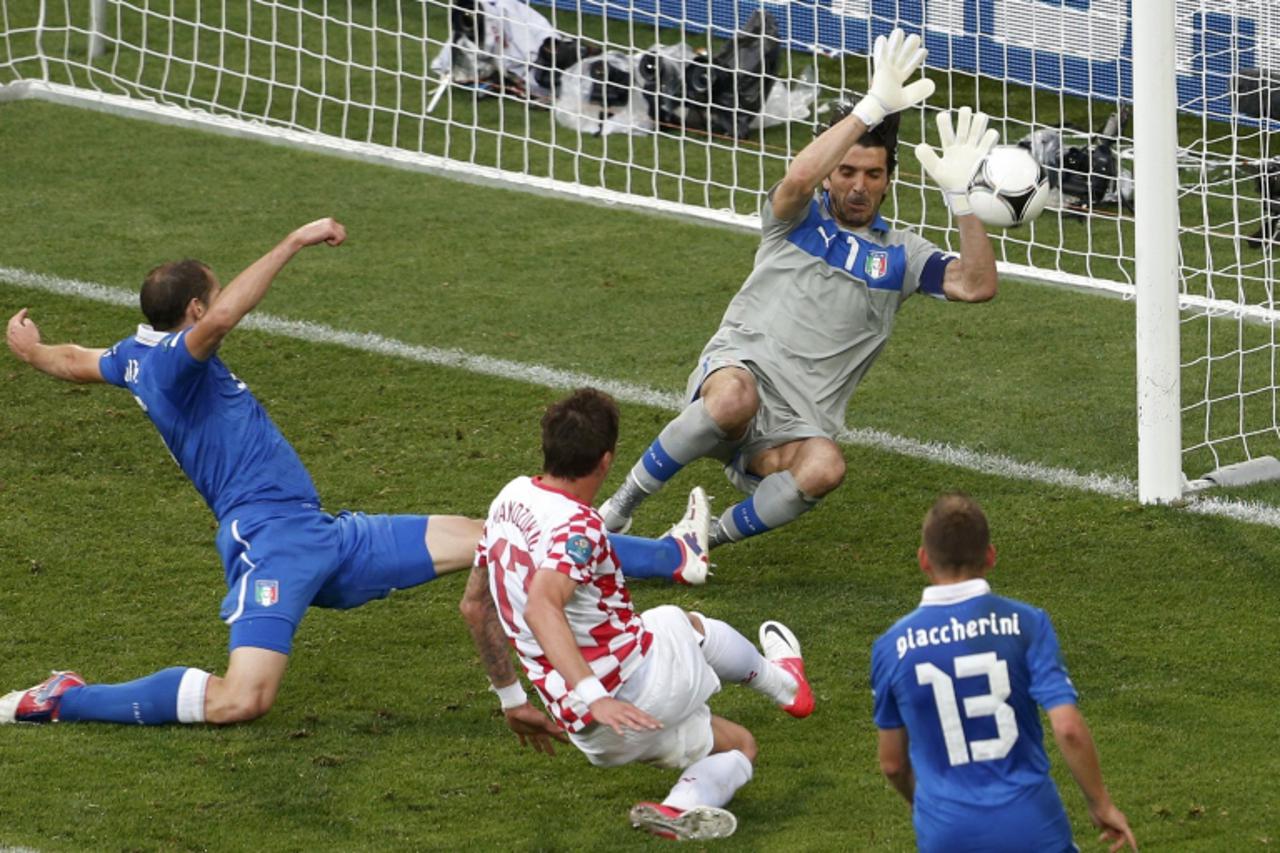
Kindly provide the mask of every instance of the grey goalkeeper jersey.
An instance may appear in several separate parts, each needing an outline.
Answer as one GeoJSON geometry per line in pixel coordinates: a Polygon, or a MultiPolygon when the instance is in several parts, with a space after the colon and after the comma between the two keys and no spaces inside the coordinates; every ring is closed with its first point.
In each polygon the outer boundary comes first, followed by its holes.
{"type": "Polygon", "coordinates": [[[885,345],[900,305],[916,290],[944,299],[942,283],[946,265],[955,258],[925,239],[909,231],[892,230],[879,214],[864,234],[842,229],[830,213],[824,192],[791,221],[775,218],[770,200],[762,208],[762,236],[753,271],[728,306],[719,329],[703,351],[702,366],[726,358],[740,360],[762,375],[801,418],[832,437],[843,428],[846,408],[853,391],[885,345]]]}

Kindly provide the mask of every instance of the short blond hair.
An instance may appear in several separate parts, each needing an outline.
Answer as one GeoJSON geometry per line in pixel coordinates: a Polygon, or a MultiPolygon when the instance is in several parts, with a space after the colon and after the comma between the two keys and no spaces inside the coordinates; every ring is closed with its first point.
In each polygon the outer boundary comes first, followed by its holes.
{"type": "Polygon", "coordinates": [[[925,516],[922,528],[922,544],[932,567],[949,575],[979,570],[985,566],[990,543],[989,523],[984,512],[978,502],[964,492],[951,492],[939,497],[925,516]]]}

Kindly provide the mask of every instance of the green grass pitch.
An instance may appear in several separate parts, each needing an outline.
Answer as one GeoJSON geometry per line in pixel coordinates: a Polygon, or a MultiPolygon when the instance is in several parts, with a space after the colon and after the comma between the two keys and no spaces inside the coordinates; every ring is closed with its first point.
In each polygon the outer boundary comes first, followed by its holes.
{"type": "MultiPolygon", "coordinates": [[[[997,591],[1042,605],[1053,615],[1115,798],[1147,850],[1268,850],[1280,843],[1279,754],[1274,747],[1280,650],[1279,538],[1275,530],[848,447],[849,480],[814,513],[770,536],[717,552],[718,576],[698,591],[637,584],[641,607],[671,602],[719,616],[750,632],[766,617],[788,621],[802,640],[820,707],[807,721],[790,720],[750,691],[727,689],[713,707],[752,729],[762,747],[756,777],[734,802],[741,830],[723,850],[909,850],[909,813],[877,773],[867,676],[870,641],[917,602],[922,579],[912,562],[920,517],[938,491],[963,487],[985,502],[1002,559],[992,578],[997,591]]],[[[329,213],[346,221],[352,238],[342,249],[310,249],[282,273],[262,312],[676,391],[752,260],[751,236],[512,193],[26,101],[0,104],[0,266],[132,289],[152,264],[177,256],[201,257],[227,280],[296,224],[329,213]]],[[[597,771],[569,748],[553,759],[521,751],[503,726],[456,608],[463,584],[456,576],[347,613],[315,611],[305,620],[278,704],[263,721],[231,728],[15,727],[0,731],[0,844],[48,850],[592,850],[649,848],[624,822],[629,805],[664,793],[673,776],[644,767],[597,771]]],[[[221,669],[226,632],[215,616],[224,589],[213,545],[214,522],[133,402],[118,389],[70,387],[38,375],[0,353],[0,689],[28,686],[51,668],[76,667],[93,681],[123,681],[175,663],[221,669]]],[[[854,400],[849,423],[1041,463],[1132,476],[1132,306],[1009,281],[994,304],[976,307],[908,303],[886,353],[854,400]]],[[[502,483],[537,468],[536,418],[557,390],[243,329],[222,350],[297,447],[330,508],[481,514],[502,483]]],[[[28,305],[49,340],[106,345],[132,332],[138,312],[0,283],[0,314],[28,305]]],[[[698,463],[646,507],[637,532],[657,533],[679,512],[685,488],[701,483],[725,505],[734,494],[711,463],[698,463]]],[[[620,458],[628,465],[669,415],[626,404],[620,458]]],[[[1051,747],[1057,777],[1083,849],[1096,849],[1081,799],[1051,747]]]]}

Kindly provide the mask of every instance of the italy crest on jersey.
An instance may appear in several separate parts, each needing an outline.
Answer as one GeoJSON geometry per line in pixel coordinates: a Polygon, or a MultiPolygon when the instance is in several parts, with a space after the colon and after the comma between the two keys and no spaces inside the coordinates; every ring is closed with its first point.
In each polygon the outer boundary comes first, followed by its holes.
{"type": "Polygon", "coordinates": [[[277,604],[279,600],[279,582],[276,580],[255,580],[254,598],[257,604],[264,607],[268,607],[277,604]]]}
{"type": "Polygon", "coordinates": [[[876,251],[868,253],[864,266],[864,271],[867,277],[873,279],[878,279],[883,277],[888,271],[888,253],[876,251]]]}

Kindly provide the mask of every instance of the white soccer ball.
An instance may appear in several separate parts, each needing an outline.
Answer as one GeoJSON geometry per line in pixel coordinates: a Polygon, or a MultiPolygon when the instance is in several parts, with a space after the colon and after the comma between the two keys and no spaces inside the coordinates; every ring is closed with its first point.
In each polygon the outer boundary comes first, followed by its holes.
{"type": "Polygon", "coordinates": [[[1050,192],[1049,181],[1044,169],[1028,150],[1016,145],[998,145],[993,148],[982,163],[969,188],[969,199],[976,215],[988,226],[1003,228],[1015,227],[1038,217],[1044,209],[1050,192]]]}

